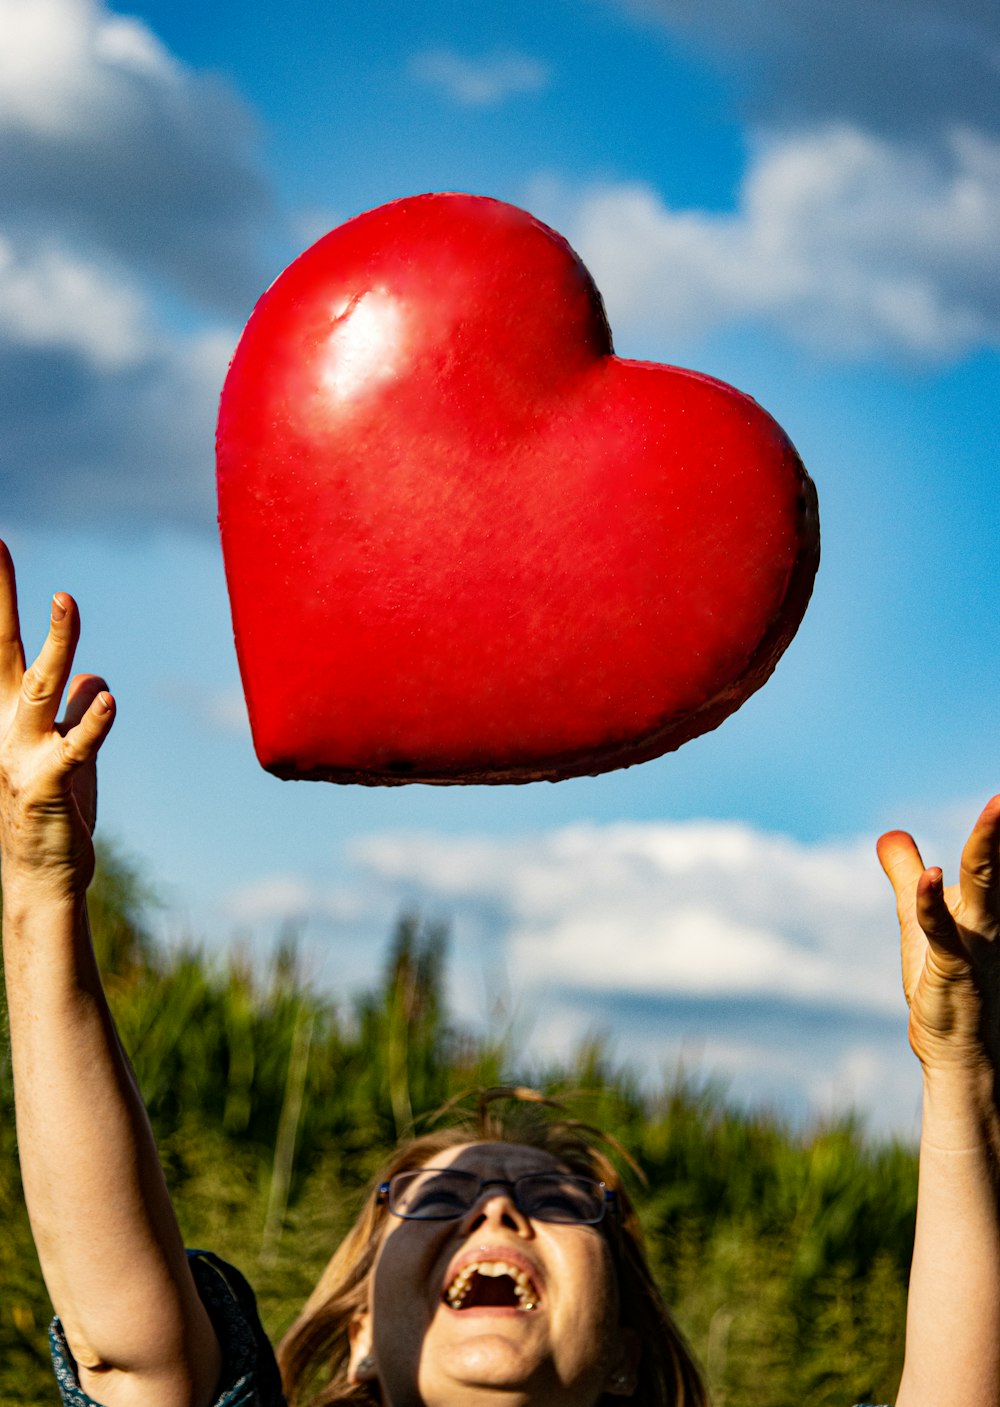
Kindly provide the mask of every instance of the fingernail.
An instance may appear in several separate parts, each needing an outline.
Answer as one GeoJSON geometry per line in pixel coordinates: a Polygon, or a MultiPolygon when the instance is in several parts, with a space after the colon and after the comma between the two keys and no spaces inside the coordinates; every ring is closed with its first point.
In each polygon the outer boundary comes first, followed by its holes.
{"type": "Polygon", "coordinates": [[[95,702],[99,711],[103,713],[110,712],[112,707],[112,699],[109,693],[105,692],[101,692],[96,697],[95,702]]]}
{"type": "Polygon", "coordinates": [[[57,623],[64,619],[67,613],[67,609],[58,599],[58,597],[53,597],[51,612],[51,618],[54,623],[57,623]]]}

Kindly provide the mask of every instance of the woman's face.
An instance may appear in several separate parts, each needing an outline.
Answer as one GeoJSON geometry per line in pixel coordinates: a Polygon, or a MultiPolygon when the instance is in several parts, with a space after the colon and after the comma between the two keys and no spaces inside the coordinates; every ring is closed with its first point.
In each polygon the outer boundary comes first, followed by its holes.
{"type": "MultiPolygon", "coordinates": [[[[510,1186],[487,1186],[472,1209],[454,1221],[401,1220],[391,1215],[373,1268],[369,1313],[360,1334],[369,1343],[386,1407],[471,1407],[501,1402],[507,1407],[589,1407],[606,1391],[627,1397],[635,1387],[636,1335],[619,1329],[617,1287],[608,1245],[600,1226],[534,1221],[517,1210],[510,1186]]],[[[525,1174],[566,1169],[552,1156],[523,1144],[488,1143],[464,1145],[433,1157],[431,1166],[460,1168],[482,1178],[513,1180],[525,1174]]]]}

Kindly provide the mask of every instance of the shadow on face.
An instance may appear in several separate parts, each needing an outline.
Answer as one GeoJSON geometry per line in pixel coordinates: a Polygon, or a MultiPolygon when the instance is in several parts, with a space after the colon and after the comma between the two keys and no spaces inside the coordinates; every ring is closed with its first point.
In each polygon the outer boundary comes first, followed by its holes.
{"type": "Polygon", "coordinates": [[[591,1407],[606,1390],[626,1395],[638,1350],[629,1331],[619,1329],[617,1287],[610,1248],[602,1227],[583,1220],[603,1211],[603,1192],[579,1180],[550,1153],[519,1143],[476,1143],[450,1149],[393,1183],[393,1206],[405,1216],[389,1214],[372,1275],[370,1309],[356,1327],[354,1363],[370,1355],[386,1407],[478,1407],[502,1401],[506,1407],[591,1407]]]}

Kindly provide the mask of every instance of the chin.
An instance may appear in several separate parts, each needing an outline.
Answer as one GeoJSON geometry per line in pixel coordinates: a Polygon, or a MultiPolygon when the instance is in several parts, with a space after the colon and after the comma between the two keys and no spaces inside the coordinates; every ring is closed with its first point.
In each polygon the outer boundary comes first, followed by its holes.
{"type": "MultiPolygon", "coordinates": [[[[516,1389],[520,1387],[528,1388],[543,1368],[545,1354],[537,1346],[515,1341],[503,1331],[503,1324],[489,1324],[479,1321],[479,1332],[467,1335],[464,1341],[451,1344],[446,1352],[434,1355],[435,1359],[433,1377],[445,1377],[469,1387],[516,1389]]],[[[511,1407],[518,1400],[512,1398],[511,1407]]]]}

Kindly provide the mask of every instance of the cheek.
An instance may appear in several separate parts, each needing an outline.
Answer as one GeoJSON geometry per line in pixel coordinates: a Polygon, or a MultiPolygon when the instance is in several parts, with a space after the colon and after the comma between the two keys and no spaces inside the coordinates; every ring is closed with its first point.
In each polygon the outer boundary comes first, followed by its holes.
{"type": "Polygon", "coordinates": [[[432,1292],[430,1287],[437,1250],[436,1240],[413,1230],[412,1226],[405,1224],[387,1234],[376,1257],[372,1272],[371,1305],[377,1334],[380,1321],[398,1326],[407,1321],[425,1323],[432,1292]]]}
{"type": "Polygon", "coordinates": [[[617,1276],[611,1252],[606,1243],[602,1242],[600,1255],[596,1257],[592,1272],[595,1280],[595,1300],[599,1303],[603,1321],[607,1325],[617,1327],[619,1314],[619,1296],[617,1276]]]}
{"type": "Polygon", "coordinates": [[[424,1236],[409,1223],[387,1235],[374,1264],[370,1292],[373,1348],[384,1395],[388,1402],[413,1403],[425,1350],[427,1334],[436,1308],[435,1283],[440,1255],[439,1239],[424,1236]]]}
{"type": "Polygon", "coordinates": [[[594,1341],[603,1341],[607,1332],[617,1329],[619,1309],[617,1278],[610,1249],[603,1239],[566,1249],[562,1269],[563,1292],[559,1297],[559,1316],[580,1332],[574,1334],[575,1339],[591,1336],[594,1341]]]}

